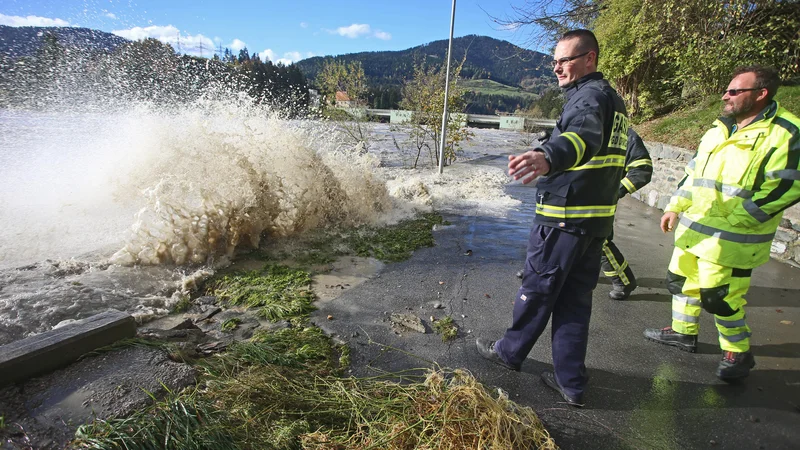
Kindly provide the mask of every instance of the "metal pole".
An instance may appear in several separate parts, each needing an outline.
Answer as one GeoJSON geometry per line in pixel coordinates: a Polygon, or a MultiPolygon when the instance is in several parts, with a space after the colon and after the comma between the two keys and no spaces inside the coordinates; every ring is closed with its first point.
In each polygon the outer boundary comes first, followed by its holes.
{"type": "Polygon", "coordinates": [[[442,121],[440,144],[439,161],[438,173],[441,175],[443,171],[444,151],[446,139],[446,130],[448,119],[448,106],[449,86],[450,66],[452,47],[456,4],[456,0],[453,0],[452,7],[450,29],[447,57],[446,75],[444,97],[444,107],[442,121]]]}

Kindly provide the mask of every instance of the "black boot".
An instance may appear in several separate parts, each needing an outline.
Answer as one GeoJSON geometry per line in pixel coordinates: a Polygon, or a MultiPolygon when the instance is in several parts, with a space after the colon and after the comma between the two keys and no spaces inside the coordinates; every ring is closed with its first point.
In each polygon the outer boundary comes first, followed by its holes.
{"type": "Polygon", "coordinates": [[[622,284],[620,279],[619,285],[616,281],[619,277],[614,277],[612,280],[612,289],[608,295],[611,299],[618,300],[623,300],[628,298],[633,291],[637,288],[637,284],[635,280],[631,280],[630,284],[626,285],[622,284]]]}
{"type": "Polygon", "coordinates": [[[697,347],[697,335],[689,335],[676,332],[670,326],[662,329],[649,328],[644,331],[644,336],[648,339],[663,344],[677,347],[682,350],[694,353],[697,347]]]}
{"type": "Polygon", "coordinates": [[[727,381],[739,379],[749,376],[750,371],[755,365],[755,359],[750,351],[740,353],[728,351],[724,351],[722,359],[717,369],[716,374],[721,380],[727,381]]]}
{"type": "Polygon", "coordinates": [[[508,369],[516,371],[520,371],[520,366],[511,364],[502,359],[502,357],[495,351],[494,347],[497,342],[482,338],[478,338],[476,341],[476,346],[479,353],[483,357],[491,361],[508,369]]]}
{"type": "Polygon", "coordinates": [[[560,385],[557,382],[555,378],[554,372],[546,371],[541,374],[541,378],[544,383],[549,387],[553,389],[559,393],[566,402],[568,404],[572,406],[579,407],[583,407],[584,403],[582,395],[580,396],[571,396],[564,392],[560,385]]]}

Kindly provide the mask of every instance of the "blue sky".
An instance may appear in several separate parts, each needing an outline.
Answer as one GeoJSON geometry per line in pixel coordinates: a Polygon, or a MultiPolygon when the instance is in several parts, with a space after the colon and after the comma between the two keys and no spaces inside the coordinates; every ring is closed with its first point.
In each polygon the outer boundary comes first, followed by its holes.
{"type": "MultiPolygon", "coordinates": [[[[220,46],[230,48],[236,52],[246,45],[249,53],[258,53],[262,58],[288,63],[312,56],[331,55],[367,51],[400,50],[448,37],[451,7],[451,0],[214,0],[3,0],[0,6],[0,24],[16,26],[81,26],[111,32],[130,39],[157,38],[186,53],[208,56],[220,46]]],[[[523,6],[524,0],[462,0],[457,2],[455,36],[474,34],[490,36],[524,46],[525,30],[503,30],[491,21],[489,14],[502,17],[512,13],[512,5],[523,6]]]]}

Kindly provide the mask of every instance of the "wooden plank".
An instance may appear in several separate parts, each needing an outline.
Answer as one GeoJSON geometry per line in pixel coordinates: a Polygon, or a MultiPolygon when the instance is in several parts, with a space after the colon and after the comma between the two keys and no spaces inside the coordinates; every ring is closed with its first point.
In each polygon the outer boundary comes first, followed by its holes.
{"type": "Polygon", "coordinates": [[[73,362],[83,355],[98,348],[109,345],[121,339],[133,337],[136,333],[136,324],[134,318],[128,314],[117,310],[110,309],[104,312],[59,328],[35,335],[0,347],[0,386],[27,379],[53,370],[73,362]]]}

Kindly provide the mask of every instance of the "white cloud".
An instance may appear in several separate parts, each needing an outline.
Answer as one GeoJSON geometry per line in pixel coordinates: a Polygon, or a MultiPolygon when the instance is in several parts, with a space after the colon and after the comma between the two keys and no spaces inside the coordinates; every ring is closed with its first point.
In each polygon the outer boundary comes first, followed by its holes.
{"type": "Polygon", "coordinates": [[[236,38],[230,43],[227,47],[236,52],[246,47],[246,43],[236,38]]]}
{"type": "Polygon", "coordinates": [[[177,41],[177,37],[180,32],[177,28],[171,25],[165,26],[154,26],[142,27],[135,27],[123,30],[113,30],[112,33],[130,40],[142,40],[148,38],[153,38],[163,41],[161,42],[173,43],[177,41]]]}
{"type": "Polygon", "coordinates": [[[277,58],[273,50],[269,49],[266,49],[261,52],[258,53],[258,54],[260,58],[263,62],[269,61],[273,61],[277,58]]]}
{"type": "Polygon", "coordinates": [[[370,33],[371,29],[370,25],[366,24],[353,24],[346,27],[340,27],[335,30],[335,33],[350,38],[356,38],[370,33]]]}
{"type": "Polygon", "coordinates": [[[37,16],[28,16],[24,17],[20,16],[11,16],[3,14],[0,14],[0,25],[5,25],[15,27],[31,26],[40,27],[66,27],[70,25],[67,21],[58,18],[54,19],[37,16]]]}
{"type": "Polygon", "coordinates": [[[294,61],[298,61],[303,58],[302,57],[301,53],[296,51],[292,51],[294,52],[290,52],[284,53],[284,58],[287,59],[294,61]]]}
{"type": "Polygon", "coordinates": [[[111,19],[116,20],[117,18],[114,13],[108,12],[104,15],[104,16],[111,19]]]}
{"type": "Polygon", "coordinates": [[[368,36],[383,40],[390,40],[392,37],[390,33],[377,29],[373,30],[369,24],[355,24],[355,23],[345,27],[340,27],[335,30],[323,29],[325,31],[331,34],[336,34],[353,39],[364,36],[368,36]]]}
{"type": "Polygon", "coordinates": [[[375,37],[382,40],[390,40],[392,37],[390,33],[379,30],[375,30],[374,34],[374,38],[375,37]]]}
{"type": "MultiPolygon", "coordinates": [[[[276,64],[281,63],[285,65],[289,65],[302,59],[305,59],[302,53],[297,51],[285,52],[282,57],[278,57],[272,49],[266,49],[259,53],[259,57],[265,62],[268,60],[276,64]]],[[[314,56],[312,52],[306,52],[306,57],[314,56]]]]}
{"type": "Polygon", "coordinates": [[[308,28],[309,24],[306,22],[301,22],[300,25],[300,27],[304,28],[308,28]]]}
{"type": "Polygon", "coordinates": [[[181,33],[177,28],[171,25],[163,26],[136,27],[125,30],[114,30],[112,33],[130,40],[142,40],[148,38],[153,38],[170,45],[177,51],[181,53],[199,56],[210,57],[217,50],[213,40],[201,34],[194,35],[181,33]]]}

